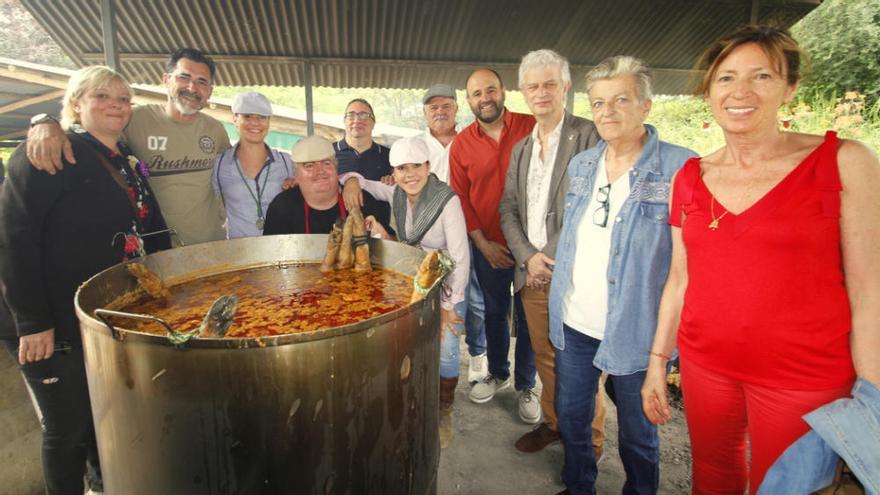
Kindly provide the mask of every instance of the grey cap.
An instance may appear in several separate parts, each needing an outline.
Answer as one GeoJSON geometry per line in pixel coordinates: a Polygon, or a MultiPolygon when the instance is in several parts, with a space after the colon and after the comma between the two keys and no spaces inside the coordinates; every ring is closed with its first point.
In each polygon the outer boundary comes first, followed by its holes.
{"type": "Polygon", "coordinates": [[[313,162],[335,157],[335,152],[331,143],[326,139],[320,136],[314,135],[305,138],[295,143],[292,149],[291,155],[294,162],[298,164],[301,163],[313,162]]]}
{"type": "Polygon", "coordinates": [[[456,100],[456,94],[454,89],[450,85],[444,84],[434,84],[428,89],[423,98],[423,105],[428,103],[431,98],[439,96],[444,97],[448,97],[456,100]]]}
{"type": "Polygon", "coordinates": [[[260,115],[270,117],[272,116],[272,108],[268,99],[263,95],[257,92],[247,92],[237,94],[234,99],[231,107],[234,114],[247,114],[260,115]]]}

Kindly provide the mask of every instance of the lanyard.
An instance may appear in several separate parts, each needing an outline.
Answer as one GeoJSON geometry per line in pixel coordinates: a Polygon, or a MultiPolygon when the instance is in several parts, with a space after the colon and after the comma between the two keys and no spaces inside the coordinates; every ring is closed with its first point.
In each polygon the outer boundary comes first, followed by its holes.
{"type": "MultiPolygon", "coordinates": [[[[258,173],[254,180],[256,189],[256,194],[251,189],[247,178],[244,176],[242,168],[239,161],[233,153],[233,159],[240,177],[250,195],[255,202],[257,207],[257,227],[262,230],[262,225],[264,220],[264,216],[261,202],[263,193],[265,189],[270,173],[271,163],[270,161],[267,168],[265,164],[258,173]],[[259,175],[264,172],[265,172],[262,188],[258,182],[259,175]]],[[[272,159],[270,154],[267,159],[268,160],[272,159]]]]}
{"type": "MultiPolygon", "coordinates": [[[[310,234],[310,223],[309,218],[310,208],[307,201],[304,200],[305,229],[305,234],[310,234]]],[[[340,217],[344,220],[346,217],[346,212],[344,206],[343,198],[341,193],[339,193],[337,205],[339,209],[340,217]]]]}

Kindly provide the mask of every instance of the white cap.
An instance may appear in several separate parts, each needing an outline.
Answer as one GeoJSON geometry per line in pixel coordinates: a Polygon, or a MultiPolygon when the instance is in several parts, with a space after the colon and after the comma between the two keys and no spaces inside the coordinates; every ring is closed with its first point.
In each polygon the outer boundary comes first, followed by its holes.
{"type": "Polygon", "coordinates": [[[237,94],[234,99],[231,107],[234,114],[248,114],[272,117],[272,108],[268,99],[262,94],[255,92],[246,92],[237,94]]]}
{"type": "Polygon", "coordinates": [[[392,167],[396,167],[404,164],[415,163],[423,163],[429,161],[430,155],[427,145],[420,137],[405,137],[394,142],[391,148],[389,156],[389,160],[392,167]]]}

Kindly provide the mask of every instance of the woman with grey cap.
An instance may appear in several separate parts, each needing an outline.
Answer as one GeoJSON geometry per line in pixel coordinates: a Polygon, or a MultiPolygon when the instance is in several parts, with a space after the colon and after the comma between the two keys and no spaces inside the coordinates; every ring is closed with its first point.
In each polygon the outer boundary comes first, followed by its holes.
{"type": "MultiPolygon", "coordinates": [[[[303,233],[308,234],[325,234],[330,232],[335,221],[339,218],[345,219],[347,213],[338,181],[336,154],[331,143],[321,136],[309,136],[295,144],[292,150],[292,156],[296,169],[297,185],[278,194],[268,207],[265,226],[263,230],[264,235],[303,233]]],[[[366,192],[361,210],[365,217],[373,215],[389,232],[387,206],[382,207],[380,203],[366,192]]]]}
{"type": "Polygon", "coordinates": [[[269,131],[272,112],[271,104],[265,96],[256,92],[245,92],[237,95],[232,103],[233,123],[240,136],[239,142],[218,156],[213,166],[212,183],[215,193],[220,195],[225,205],[227,239],[262,235],[269,203],[281,192],[285,179],[293,176],[293,167],[290,155],[285,152],[272,149],[264,142],[269,131]]]}

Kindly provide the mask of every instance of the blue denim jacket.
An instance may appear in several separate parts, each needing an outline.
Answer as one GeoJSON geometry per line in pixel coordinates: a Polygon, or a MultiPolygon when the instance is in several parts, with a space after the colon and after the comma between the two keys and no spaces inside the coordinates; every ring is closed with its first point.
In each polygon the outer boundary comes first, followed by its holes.
{"type": "Polygon", "coordinates": [[[811,493],[831,484],[838,458],[842,457],[864,487],[867,494],[874,495],[880,494],[880,390],[867,380],[859,377],[854,386],[851,398],[838,399],[804,416],[805,421],[811,426],[811,430],[788,448],[770,469],[761,484],[758,495],[770,495],[778,493],[811,493]]]}
{"type": "MultiPolygon", "coordinates": [[[[629,173],[631,193],[614,219],[607,276],[608,308],[605,335],[593,362],[595,366],[613,375],[626,375],[647,369],[649,351],[656,329],[659,301],[668,273],[671,256],[671,238],[668,206],[672,175],[690,158],[696,156],[692,150],[660,141],[655,127],[646,124],[647,140],[642,154],[629,173]]],[[[565,201],[563,225],[557,249],[549,299],[550,340],[557,349],[564,349],[562,302],[572,282],[571,274],[576,250],[578,224],[589,208],[599,158],[605,153],[607,144],[603,139],[594,147],[580,153],[573,158],[568,167],[569,186],[565,201]]]]}

